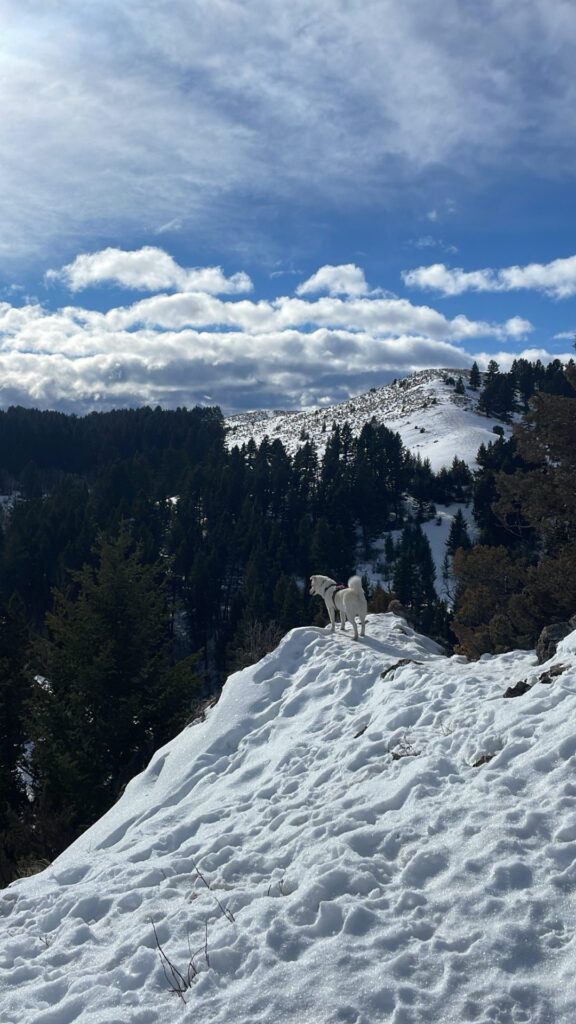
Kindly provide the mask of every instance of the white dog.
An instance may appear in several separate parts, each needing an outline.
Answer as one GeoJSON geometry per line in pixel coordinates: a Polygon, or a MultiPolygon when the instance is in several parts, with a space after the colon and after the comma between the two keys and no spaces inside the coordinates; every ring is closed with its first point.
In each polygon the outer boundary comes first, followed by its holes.
{"type": "Polygon", "coordinates": [[[348,581],[347,587],[338,584],[329,577],[321,575],[313,575],[310,579],[311,586],[310,591],[311,595],[323,597],[330,618],[332,633],[335,629],[336,611],[340,612],[341,630],[345,630],[346,620],[351,621],[354,632],[354,639],[358,640],[358,632],[356,622],[356,616],[360,619],[361,624],[360,635],[365,636],[365,625],[367,610],[367,601],[363,591],[361,578],[353,575],[348,581]]]}

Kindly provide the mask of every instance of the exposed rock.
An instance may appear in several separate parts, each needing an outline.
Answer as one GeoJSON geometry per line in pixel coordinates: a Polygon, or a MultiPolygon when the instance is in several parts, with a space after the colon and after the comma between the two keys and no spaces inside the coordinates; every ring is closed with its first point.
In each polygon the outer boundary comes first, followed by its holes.
{"type": "Polygon", "coordinates": [[[511,698],[523,695],[531,689],[531,685],[525,680],[520,680],[519,682],[507,688],[503,695],[504,698],[511,698]]]}
{"type": "Polygon", "coordinates": [[[568,667],[567,665],[558,663],[552,666],[538,677],[538,682],[545,684],[551,684],[555,678],[562,674],[568,667]]]}
{"type": "Polygon", "coordinates": [[[388,606],[387,611],[405,619],[410,624],[410,613],[400,601],[396,599],[394,599],[389,602],[388,606]]]}
{"type": "Polygon", "coordinates": [[[555,655],[558,643],[576,628],[576,616],[572,616],[570,620],[549,625],[544,627],[537,641],[536,648],[537,663],[541,664],[547,661],[555,655]]]}
{"type": "Polygon", "coordinates": [[[397,661],[391,665],[382,672],[380,677],[384,678],[396,669],[403,666],[410,664],[422,664],[422,662],[416,661],[413,659],[405,658],[397,661]]]}
{"type": "Polygon", "coordinates": [[[486,753],[481,755],[477,760],[473,762],[471,766],[475,768],[483,765],[488,763],[496,756],[495,753],[486,753]]]}

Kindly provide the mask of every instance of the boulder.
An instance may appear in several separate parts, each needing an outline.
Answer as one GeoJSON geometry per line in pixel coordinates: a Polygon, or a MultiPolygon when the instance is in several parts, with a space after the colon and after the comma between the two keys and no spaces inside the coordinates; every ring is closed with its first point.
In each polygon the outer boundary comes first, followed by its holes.
{"type": "Polygon", "coordinates": [[[394,599],[389,602],[387,610],[389,612],[391,612],[396,615],[403,618],[410,624],[411,619],[409,611],[405,607],[398,599],[394,599]]]}
{"type": "Polygon", "coordinates": [[[521,696],[523,695],[531,689],[531,685],[525,680],[520,680],[519,682],[507,688],[503,695],[504,698],[511,698],[521,696]]]}
{"type": "Polygon", "coordinates": [[[576,628],[576,617],[573,615],[570,621],[556,623],[546,626],[541,632],[536,645],[536,651],[537,663],[541,664],[552,658],[556,653],[558,643],[576,628]]]}

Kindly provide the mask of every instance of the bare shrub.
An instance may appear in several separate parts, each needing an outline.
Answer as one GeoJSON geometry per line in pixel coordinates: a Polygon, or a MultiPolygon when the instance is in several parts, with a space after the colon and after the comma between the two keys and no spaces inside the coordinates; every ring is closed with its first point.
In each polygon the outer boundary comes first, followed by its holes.
{"type": "Polygon", "coordinates": [[[174,993],[186,1003],[185,994],[192,986],[195,979],[200,972],[200,967],[195,961],[199,958],[205,962],[208,968],[210,965],[208,947],[208,918],[206,918],[204,943],[202,947],[193,952],[190,945],[190,939],[188,934],[189,962],[182,973],[170,958],[160,943],[155,923],[151,921],[154,933],[155,940],[164,974],[170,989],[174,993]]]}
{"type": "Polygon", "coordinates": [[[236,671],[253,664],[275,649],[284,634],[277,622],[273,620],[267,623],[253,619],[247,622],[241,629],[235,643],[231,649],[231,670],[236,671]]]}
{"type": "Polygon", "coordinates": [[[399,760],[405,757],[418,756],[421,752],[412,743],[406,734],[401,739],[390,751],[393,760],[399,760]]]}

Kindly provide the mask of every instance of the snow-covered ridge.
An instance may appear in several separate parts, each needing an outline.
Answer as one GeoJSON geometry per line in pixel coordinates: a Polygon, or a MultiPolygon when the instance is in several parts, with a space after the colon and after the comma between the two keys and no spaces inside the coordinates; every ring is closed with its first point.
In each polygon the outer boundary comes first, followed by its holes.
{"type": "Polygon", "coordinates": [[[500,422],[480,414],[477,407],[478,393],[467,388],[465,396],[457,395],[452,382],[461,376],[466,384],[470,373],[466,370],[432,369],[417,372],[408,377],[369,391],[328,408],[303,410],[299,412],[259,411],[240,414],[226,418],[228,444],[241,446],[252,437],[258,445],[266,435],[271,439],[279,438],[288,452],[292,454],[308,439],[314,442],[322,454],[333,423],[341,425],[348,421],[355,437],[359,434],[364,424],[373,418],[400,434],[406,447],[423,458],[429,458],[434,470],[451,464],[455,454],[472,466],[480,444],[494,441],[493,426],[500,422]]]}
{"type": "Polygon", "coordinates": [[[202,1024],[463,1024],[567,1024],[576,1018],[574,885],[576,881],[576,632],[563,640],[553,661],[559,674],[544,674],[531,652],[515,652],[470,663],[460,656],[446,657],[433,642],[414,633],[401,618],[371,614],[365,641],[311,627],[295,629],[260,663],[231,676],[205,722],[191,726],[158,752],[113,808],[47,870],[0,893],[0,1021],[4,1024],[153,1024],[193,1020],[202,1024]],[[189,985],[180,996],[170,993],[155,938],[189,985]],[[523,697],[504,700],[504,689],[523,678],[535,684],[523,697]]]}

